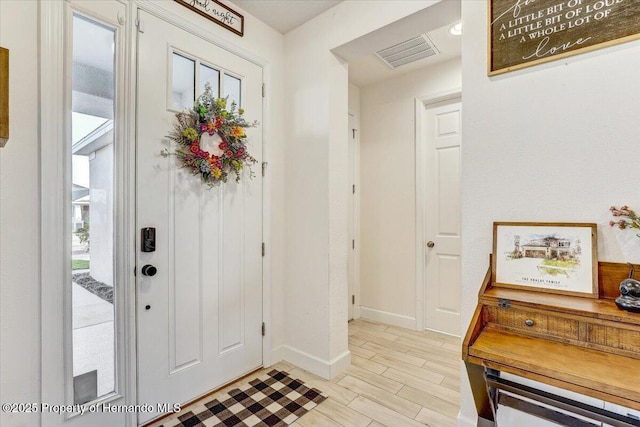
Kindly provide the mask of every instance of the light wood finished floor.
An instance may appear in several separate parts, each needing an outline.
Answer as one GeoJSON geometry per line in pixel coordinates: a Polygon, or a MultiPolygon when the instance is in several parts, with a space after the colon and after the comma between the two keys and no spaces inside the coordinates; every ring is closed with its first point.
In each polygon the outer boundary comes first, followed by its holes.
{"type": "MultiPolygon", "coordinates": [[[[329,398],[294,423],[291,427],[380,427],[427,426],[438,427],[455,426],[459,409],[460,389],[460,360],[461,346],[460,339],[428,331],[418,332],[359,319],[349,323],[349,348],[352,354],[352,366],[330,382],[285,362],[281,362],[269,368],[287,371],[291,376],[303,380],[308,386],[317,388],[329,398]]],[[[263,372],[263,370],[221,390],[217,394],[221,394],[251,380],[263,372]]],[[[165,423],[170,419],[166,418],[148,427],[155,427],[165,423]]],[[[203,398],[207,401],[213,399],[214,395],[203,398]]]]}

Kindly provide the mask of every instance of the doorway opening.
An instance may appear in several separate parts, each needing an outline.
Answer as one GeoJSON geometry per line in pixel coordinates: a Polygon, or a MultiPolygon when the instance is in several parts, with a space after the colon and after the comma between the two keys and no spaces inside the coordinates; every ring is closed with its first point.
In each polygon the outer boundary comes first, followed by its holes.
{"type": "MultiPolygon", "coordinates": [[[[356,219],[352,235],[359,232],[359,238],[355,243],[357,258],[349,257],[350,268],[348,304],[355,302],[353,313],[367,319],[416,330],[430,329],[455,335],[459,334],[459,322],[455,322],[455,328],[446,329],[434,324],[428,313],[435,300],[444,295],[437,289],[447,289],[447,307],[453,312],[459,312],[460,283],[451,284],[450,278],[460,276],[459,257],[443,269],[444,275],[426,273],[435,263],[429,255],[427,244],[433,240],[438,249],[445,246],[437,243],[438,234],[425,226],[435,214],[451,207],[459,209],[460,191],[451,192],[452,184],[446,190],[437,180],[447,176],[432,174],[433,166],[427,165],[420,145],[425,143],[423,132],[433,132],[426,123],[418,123],[418,109],[425,109],[423,100],[459,90],[461,86],[461,39],[450,32],[451,27],[460,21],[460,5],[451,2],[428,8],[430,17],[401,24],[395,23],[333,50],[349,62],[349,113],[357,112],[360,120],[358,156],[349,170],[355,170],[360,185],[356,190],[358,208],[355,213],[349,213],[349,221],[356,219]],[[448,200],[441,198],[425,203],[424,185],[433,185],[436,192],[448,192],[448,200]],[[352,269],[360,274],[352,277],[352,269]]],[[[450,211],[441,218],[456,218],[459,225],[459,212],[450,211]]]]}
{"type": "MultiPolygon", "coordinates": [[[[137,84],[136,187],[136,230],[153,230],[149,247],[136,247],[137,267],[136,290],[138,381],[137,396],[139,405],[155,402],[186,403],[263,366],[263,261],[261,249],[263,238],[263,185],[261,174],[255,173],[262,160],[262,131],[259,126],[234,127],[232,131],[246,133],[255,162],[253,180],[247,170],[238,181],[231,176],[227,181],[210,188],[177,157],[160,155],[162,148],[172,152],[176,149],[166,136],[170,126],[181,120],[190,121],[186,130],[200,128],[202,135],[190,144],[204,160],[197,165],[203,173],[212,173],[221,152],[237,153],[238,148],[221,139],[220,130],[240,114],[247,123],[263,122],[262,67],[217,45],[207,37],[178,25],[172,20],[140,9],[137,16],[145,32],[137,32],[137,74],[142,77],[137,84]],[[221,110],[215,120],[209,118],[212,112],[221,110]],[[207,98],[200,98],[206,86],[209,90],[207,98]],[[201,117],[212,120],[205,124],[201,117]]],[[[157,406],[151,411],[138,414],[138,423],[145,423],[167,411],[167,407],[157,406]]]]}

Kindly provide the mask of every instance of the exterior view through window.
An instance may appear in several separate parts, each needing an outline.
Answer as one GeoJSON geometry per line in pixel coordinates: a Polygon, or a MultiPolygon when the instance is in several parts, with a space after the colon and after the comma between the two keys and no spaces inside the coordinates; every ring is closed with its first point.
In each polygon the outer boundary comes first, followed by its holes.
{"type": "Polygon", "coordinates": [[[71,153],[72,174],[71,208],[72,270],[72,303],[74,403],[79,404],[91,401],[115,391],[115,357],[114,296],[117,288],[114,277],[114,161],[115,31],[83,16],[73,14],[71,153]]]}

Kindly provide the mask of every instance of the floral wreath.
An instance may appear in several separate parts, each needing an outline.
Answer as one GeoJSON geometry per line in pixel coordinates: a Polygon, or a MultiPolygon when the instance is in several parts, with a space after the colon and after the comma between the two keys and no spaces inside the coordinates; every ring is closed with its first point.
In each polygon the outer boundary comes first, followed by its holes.
{"type": "Polygon", "coordinates": [[[221,182],[226,182],[230,174],[235,173],[235,182],[240,182],[242,169],[248,165],[250,179],[254,177],[250,166],[258,161],[248,153],[247,146],[245,128],[258,126],[258,121],[250,123],[243,118],[244,110],[237,107],[235,101],[231,103],[230,109],[227,110],[227,98],[213,98],[210,84],[206,83],[204,92],[196,101],[193,108],[176,114],[176,120],[172,131],[167,137],[178,145],[174,153],[166,149],[160,153],[165,157],[175,154],[182,163],[182,167],[189,169],[193,175],[197,175],[210,187],[218,186],[221,182]],[[210,138],[216,134],[222,139],[215,154],[202,149],[201,144],[203,137],[208,134],[210,138]]]}

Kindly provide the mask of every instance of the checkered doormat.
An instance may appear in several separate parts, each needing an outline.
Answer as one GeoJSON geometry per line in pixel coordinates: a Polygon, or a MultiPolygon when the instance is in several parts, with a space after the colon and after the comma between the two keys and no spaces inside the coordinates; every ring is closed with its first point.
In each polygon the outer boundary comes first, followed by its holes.
{"type": "Polygon", "coordinates": [[[287,426],[326,399],[319,390],[306,387],[302,381],[292,378],[284,371],[274,370],[253,380],[240,388],[234,389],[204,404],[204,409],[195,413],[191,410],[180,416],[173,422],[166,424],[162,427],[246,427],[287,426]]]}

